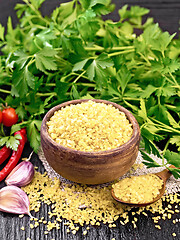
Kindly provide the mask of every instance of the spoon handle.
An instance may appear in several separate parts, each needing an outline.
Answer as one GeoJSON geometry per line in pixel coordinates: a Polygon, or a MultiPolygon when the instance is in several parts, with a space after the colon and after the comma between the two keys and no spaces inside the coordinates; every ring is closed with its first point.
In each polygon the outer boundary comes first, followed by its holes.
{"type": "MultiPolygon", "coordinates": [[[[172,174],[168,169],[166,169],[162,171],[155,174],[158,176],[165,182],[167,181],[172,174]]],[[[171,165],[170,164],[169,168],[175,168],[175,166],[171,165]]]]}

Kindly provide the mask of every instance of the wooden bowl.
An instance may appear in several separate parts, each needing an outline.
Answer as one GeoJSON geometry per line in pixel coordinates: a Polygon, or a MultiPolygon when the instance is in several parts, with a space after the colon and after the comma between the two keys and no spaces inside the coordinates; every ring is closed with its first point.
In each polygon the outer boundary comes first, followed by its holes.
{"type": "Polygon", "coordinates": [[[65,178],[75,182],[86,184],[99,184],[109,182],[114,180],[125,174],[131,167],[134,163],[137,157],[139,147],[140,135],[140,131],[138,123],[135,118],[128,110],[121,106],[115,103],[104,100],[99,100],[95,99],[91,100],[100,103],[111,104],[118,109],[126,114],[126,116],[132,125],[133,129],[133,134],[130,140],[121,146],[111,150],[95,152],[88,152],[76,150],[71,149],[63,146],[57,143],[50,137],[48,133],[46,124],[54,113],[56,111],[61,109],[61,108],[71,104],[76,104],[89,100],[85,99],[81,100],[72,100],[56,106],[49,110],[43,119],[41,129],[41,143],[44,154],[46,159],[51,167],[59,174],[65,178]]]}

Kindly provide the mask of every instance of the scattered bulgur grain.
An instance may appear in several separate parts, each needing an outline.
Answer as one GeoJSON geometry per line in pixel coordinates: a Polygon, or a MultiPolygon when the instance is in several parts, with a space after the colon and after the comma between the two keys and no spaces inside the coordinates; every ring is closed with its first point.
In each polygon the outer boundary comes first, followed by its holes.
{"type": "Polygon", "coordinates": [[[39,226],[39,223],[37,222],[35,222],[34,225],[35,228],[39,226]]]}
{"type": "Polygon", "coordinates": [[[136,228],[137,226],[135,222],[133,221],[132,220],[133,227],[136,228]]]}
{"type": "Polygon", "coordinates": [[[132,126],[124,113],[110,104],[98,103],[90,100],[79,104],[71,105],[67,106],[55,112],[54,114],[47,123],[48,128],[48,132],[51,138],[58,143],[63,146],[82,151],[103,151],[113,149],[118,147],[122,145],[127,142],[131,138],[133,130],[132,126]]]}
{"type": "Polygon", "coordinates": [[[23,227],[22,225],[21,230],[24,231],[25,229],[24,225],[23,227]]]}
{"type": "MultiPolygon", "coordinates": [[[[40,209],[41,202],[46,203],[47,201],[54,205],[50,215],[50,217],[53,212],[54,220],[53,224],[48,218],[46,222],[42,216],[39,220],[32,218],[31,221],[36,221],[31,225],[35,226],[39,223],[43,222],[47,227],[46,235],[52,229],[57,227],[59,230],[59,226],[56,221],[60,222],[65,218],[67,222],[62,224],[68,226],[67,233],[70,231],[74,233],[78,231],[79,226],[87,226],[86,230],[90,230],[88,225],[98,223],[111,224],[111,227],[115,226],[115,221],[118,220],[117,215],[119,218],[119,222],[124,226],[129,220],[129,216],[133,216],[134,219],[131,222],[135,229],[137,220],[136,216],[142,213],[146,216],[150,212],[157,214],[153,218],[156,226],[160,219],[164,219],[168,218],[169,211],[173,211],[173,209],[163,207],[163,202],[170,198],[171,204],[176,203],[176,211],[180,200],[180,194],[172,194],[164,196],[163,198],[148,206],[132,210],[132,208],[128,206],[119,204],[113,201],[110,192],[111,187],[110,184],[105,186],[90,186],[72,183],[73,184],[65,183],[61,183],[58,179],[53,180],[48,177],[47,174],[42,174],[36,171],[35,170],[35,175],[31,183],[22,189],[28,194],[30,202],[30,212],[36,208],[40,209]],[[79,206],[84,204],[87,208],[80,209],[79,206]]],[[[178,223],[179,219],[177,219],[178,223]]]]}
{"type": "Polygon", "coordinates": [[[147,216],[149,215],[145,212],[142,212],[143,215],[147,216]]]}
{"type": "Polygon", "coordinates": [[[161,229],[161,226],[160,225],[156,225],[154,226],[158,229],[161,229]]]}
{"type": "Polygon", "coordinates": [[[86,235],[87,234],[87,230],[84,230],[83,233],[83,235],[86,235]]]}
{"type": "Polygon", "coordinates": [[[172,216],[169,212],[168,217],[168,219],[171,219],[172,216]]]}
{"type": "Polygon", "coordinates": [[[20,214],[19,217],[19,218],[23,218],[24,216],[24,214],[20,214]]]}
{"type": "Polygon", "coordinates": [[[71,232],[75,235],[77,231],[75,229],[71,232]]]}
{"type": "Polygon", "coordinates": [[[30,228],[33,229],[34,227],[34,225],[32,224],[30,224],[30,228]]]}
{"type": "Polygon", "coordinates": [[[177,233],[172,233],[172,237],[173,235],[175,238],[176,234],[177,233]]]}

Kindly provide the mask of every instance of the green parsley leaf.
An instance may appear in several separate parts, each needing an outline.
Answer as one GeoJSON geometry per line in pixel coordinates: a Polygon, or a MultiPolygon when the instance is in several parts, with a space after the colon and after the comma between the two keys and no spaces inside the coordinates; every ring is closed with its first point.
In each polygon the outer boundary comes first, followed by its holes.
{"type": "Polygon", "coordinates": [[[151,43],[153,43],[152,45],[152,49],[155,50],[165,53],[163,52],[165,51],[167,47],[170,43],[176,34],[176,33],[172,35],[171,36],[168,32],[164,32],[164,33],[159,34],[158,39],[158,41],[155,40],[151,43]]]}
{"type": "Polygon", "coordinates": [[[173,144],[174,144],[179,148],[176,150],[180,151],[180,135],[175,135],[170,138],[170,143],[173,144]]]}
{"type": "Polygon", "coordinates": [[[142,91],[143,92],[139,95],[143,98],[149,98],[151,94],[155,92],[157,89],[158,88],[150,84],[142,91]]]}
{"type": "Polygon", "coordinates": [[[37,153],[40,145],[40,133],[39,133],[41,125],[41,121],[36,120],[32,120],[28,126],[27,127],[27,131],[28,139],[30,139],[30,143],[32,148],[33,148],[36,153],[37,153]]]}
{"type": "Polygon", "coordinates": [[[87,68],[86,72],[88,76],[88,77],[91,81],[95,79],[96,81],[96,88],[99,90],[101,90],[103,86],[107,86],[107,75],[104,69],[108,68],[109,67],[113,66],[113,63],[111,59],[109,59],[107,54],[101,53],[103,54],[99,55],[96,59],[95,58],[92,62],[87,68]]]}
{"type": "Polygon", "coordinates": [[[19,139],[23,138],[19,135],[21,134],[17,134],[14,136],[10,135],[12,136],[1,137],[0,142],[0,146],[6,145],[6,147],[11,149],[15,151],[17,151],[19,144],[19,139]]]}
{"type": "Polygon", "coordinates": [[[146,153],[145,152],[141,150],[142,151],[140,151],[144,160],[143,163],[148,167],[146,168],[157,167],[161,167],[161,165],[160,165],[152,158],[146,153]]]}
{"type": "Polygon", "coordinates": [[[57,70],[57,64],[56,64],[54,56],[55,56],[56,52],[54,49],[46,48],[45,48],[41,50],[35,54],[35,58],[36,62],[35,62],[37,69],[38,69],[43,72],[46,72],[46,70],[57,70]]]}
{"type": "Polygon", "coordinates": [[[176,179],[180,178],[180,169],[168,168],[176,179]]]}
{"type": "Polygon", "coordinates": [[[76,63],[73,68],[72,71],[77,71],[82,70],[87,62],[88,60],[89,62],[89,59],[85,59],[81,61],[76,63]]]}
{"type": "Polygon", "coordinates": [[[178,168],[180,168],[180,154],[178,153],[173,152],[169,150],[167,150],[164,155],[164,156],[169,164],[171,164],[178,168]]]}
{"type": "Polygon", "coordinates": [[[29,71],[27,66],[22,69],[15,69],[13,73],[12,80],[14,87],[14,91],[13,95],[23,97],[28,93],[29,87],[32,89],[34,89],[34,83],[35,79],[33,74],[29,71]]]}
{"type": "MultiPolygon", "coordinates": [[[[30,0],[31,4],[37,9],[39,9],[41,5],[45,0],[30,0]]],[[[27,0],[24,1],[26,2],[27,0]]]]}
{"type": "Polygon", "coordinates": [[[0,23],[0,38],[3,42],[4,40],[4,33],[5,29],[0,23]]]}
{"type": "Polygon", "coordinates": [[[18,57],[14,62],[20,66],[20,69],[24,68],[24,67],[27,62],[29,58],[28,54],[27,54],[21,49],[17,49],[19,50],[15,51],[14,56],[17,57],[18,57]]]}
{"type": "Polygon", "coordinates": [[[122,96],[124,93],[128,83],[131,79],[131,74],[130,72],[124,64],[119,70],[117,73],[117,79],[121,87],[122,92],[122,96]]]}
{"type": "Polygon", "coordinates": [[[145,103],[145,102],[141,97],[140,102],[140,110],[138,110],[138,115],[145,120],[147,119],[147,113],[145,103]]]}
{"type": "Polygon", "coordinates": [[[162,58],[160,59],[151,61],[152,69],[152,71],[157,71],[163,74],[170,73],[168,72],[172,73],[179,69],[180,68],[180,64],[177,60],[168,58],[164,58],[162,59],[162,58]]]}

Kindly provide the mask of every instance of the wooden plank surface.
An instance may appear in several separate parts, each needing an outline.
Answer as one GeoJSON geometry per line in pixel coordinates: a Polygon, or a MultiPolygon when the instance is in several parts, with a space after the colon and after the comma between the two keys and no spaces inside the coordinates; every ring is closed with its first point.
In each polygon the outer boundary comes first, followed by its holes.
{"type": "MultiPolygon", "coordinates": [[[[133,227],[132,222],[124,226],[117,222],[117,228],[110,228],[102,223],[100,227],[91,227],[86,236],[83,236],[82,232],[86,229],[82,226],[76,235],[66,233],[66,227],[64,224],[66,220],[63,221],[59,230],[53,230],[47,235],[44,234],[45,229],[44,225],[40,225],[38,228],[30,229],[30,220],[28,216],[21,218],[15,215],[0,212],[0,240],[26,240],[28,237],[32,240],[49,240],[53,239],[58,240],[64,239],[81,240],[81,239],[88,240],[112,240],[113,237],[117,240],[180,240],[180,222],[176,224],[173,224],[173,219],[179,219],[179,214],[174,214],[171,220],[160,220],[161,230],[155,228],[152,218],[153,214],[151,214],[147,217],[143,215],[138,216],[137,228],[133,227]],[[173,232],[177,233],[176,237],[171,236],[173,232]],[[25,226],[25,231],[20,230],[22,226],[25,226]]],[[[180,0],[138,0],[113,0],[112,2],[116,4],[118,9],[125,4],[138,5],[149,8],[151,10],[149,16],[154,17],[155,21],[159,23],[162,29],[171,32],[169,33],[178,32],[180,13],[180,0]]],[[[0,22],[5,26],[9,15],[13,18],[14,23],[16,25],[17,19],[13,10],[16,2],[23,2],[19,0],[0,0],[0,22]]],[[[48,14],[63,1],[55,0],[50,0],[43,3],[42,10],[43,14],[48,14]]],[[[40,212],[36,214],[37,219],[43,216],[47,219],[49,208],[46,204],[42,204],[40,212]]],[[[38,166],[39,171],[43,173],[44,169],[37,155],[33,155],[33,162],[35,166],[38,166]]],[[[118,19],[117,8],[109,17],[116,21],[118,19]]],[[[31,150],[27,144],[23,156],[28,156],[31,150]]],[[[4,186],[4,183],[0,183],[0,188],[4,186]]]]}
{"type": "MultiPolygon", "coordinates": [[[[138,5],[150,9],[150,13],[148,15],[149,17],[153,17],[155,21],[159,23],[160,27],[165,31],[169,31],[171,34],[175,32],[179,32],[180,9],[180,0],[138,0],[111,0],[113,1],[111,2],[116,4],[116,8],[114,12],[107,16],[110,18],[116,21],[119,19],[118,13],[118,9],[122,7],[124,4],[133,5],[138,5]]],[[[13,17],[13,23],[16,24],[17,20],[16,15],[14,11],[14,7],[17,2],[21,3],[23,1],[21,0],[0,0],[0,22],[4,25],[6,25],[7,19],[9,15],[13,17]]],[[[42,10],[43,14],[47,15],[51,13],[54,8],[58,6],[61,2],[67,2],[67,0],[47,0],[45,2],[42,6],[42,10]]]]}
{"type": "MultiPolygon", "coordinates": [[[[109,228],[107,224],[106,225],[101,223],[101,225],[96,227],[92,226],[85,237],[82,232],[87,228],[81,226],[80,229],[75,235],[66,232],[67,227],[65,224],[67,220],[63,220],[58,231],[54,229],[45,236],[44,232],[46,228],[43,224],[36,228],[32,229],[30,227],[31,222],[29,217],[27,216],[20,218],[16,215],[4,213],[0,212],[0,240],[27,240],[28,237],[32,240],[73,240],[111,240],[115,237],[115,240],[180,240],[180,222],[174,224],[173,220],[180,218],[179,213],[173,214],[172,219],[160,220],[161,230],[155,228],[155,224],[153,222],[152,217],[155,216],[151,212],[147,217],[142,214],[137,216],[138,219],[137,224],[137,228],[134,228],[131,221],[124,226],[120,224],[119,219],[116,222],[117,227],[113,228],[109,228]],[[171,236],[174,231],[176,233],[176,237],[171,236]],[[21,230],[22,225],[25,227],[25,231],[21,230]]],[[[50,207],[42,202],[42,206],[40,212],[36,213],[32,212],[33,216],[39,219],[44,216],[47,221],[52,219],[48,219],[48,211],[50,211],[50,207]]],[[[32,161],[34,165],[38,167],[38,171],[42,173],[44,172],[44,168],[41,163],[37,155],[33,154],[32,161]]],[[[25,149],[23,153],[23,157],[28,157],[31,151],[27,143],[25,149]]],[[[4,186],[5,184],[1,182],[0,184],[0,188],[4,186]]],[[[180,205],[179,208],[180,211],[180,205]]]]}

